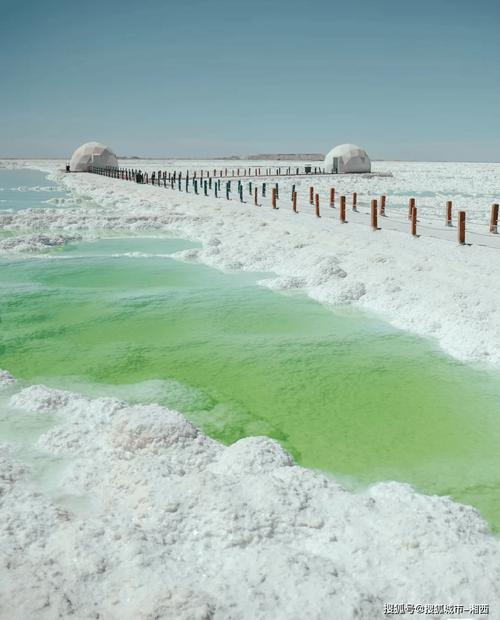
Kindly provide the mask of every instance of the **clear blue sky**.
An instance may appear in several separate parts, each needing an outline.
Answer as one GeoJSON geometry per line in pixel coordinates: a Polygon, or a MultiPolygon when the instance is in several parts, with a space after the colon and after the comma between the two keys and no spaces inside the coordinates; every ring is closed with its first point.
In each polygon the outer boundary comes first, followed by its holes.
{"type": "Polygon", "coordinates": [[[67,156],[82,142],[97,140],[108,144],[119,154],[151,156],[202,156],[275,152],[325,152],[337,143],[352,142],[364,146],[373,158],[500,161],[500,0],[360,0],[351,2],[328,0],[141,0],[0,1],[0,156],[67,156]]]}

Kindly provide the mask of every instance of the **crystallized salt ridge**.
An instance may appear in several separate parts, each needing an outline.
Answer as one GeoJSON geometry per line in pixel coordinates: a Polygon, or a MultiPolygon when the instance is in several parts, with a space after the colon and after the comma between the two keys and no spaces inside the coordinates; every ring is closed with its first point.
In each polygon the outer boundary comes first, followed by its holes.
{"type": "Polygon", "coordinates": [[[156,405],[131,406],[112,398],[93,399],[43,386],[31,386],[11,396],[10,403],[20,415],[55,416],[59,423],[38,439],[38,450],[62,459],[57,488],[49,493],[34,493],[28,473],[16,463],[11,452],[2,449],[0,463],[0,555],[3,573],[0,582],[0,617],[12,620],[65,618],[148,619],[263,619],[336,618],[341,620],[382,618],[384,602],[451,602],[468,606],[473,602],[489,602],[492,606],[491,619],[500,617],[494,605],[500,598],[500,544],[475,510],[444,498],[419,495],[408,484],[380,483],[361,493],[350,493],[325,475],[298,467],[278,443],[266,437],[245,438],[226,448],[210,439],[178,413],[156,405]],[[86,498],[81,509],[72,508],[74,497],[86,498]]]}

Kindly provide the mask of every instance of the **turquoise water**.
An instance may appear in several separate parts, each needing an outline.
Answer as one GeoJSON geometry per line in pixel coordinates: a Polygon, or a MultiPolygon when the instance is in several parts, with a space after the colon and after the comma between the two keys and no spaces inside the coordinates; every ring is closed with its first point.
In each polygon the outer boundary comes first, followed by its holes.
{"type": "MultiPolygon", "coordinates": [[[[449,359],[430,342],[393,329],[374,317],[348,307],[326,308],[299,293],[281,295],[255,285],[264,274],[239,273],[225,274],[201,265],[177,261],[167,255],[194,245],[185,241],[165,238],[117,238],[73,245],[46,255],[18,260],[0,259],[0,366],[28,383],[38,382],[91,394],[115,395],[133,402],[159,402],[179,410],[214,437],[228,444],[247,435],[266,434],[279,440],[301,464],[327,471],[354,486],[387,479],[409,482],[424,492],[452,495],[455,499],[477,506],[497,530],[500,526],[500,375],[449,359]]],[[[22,444],[25,452],[56,419],[21,416],[2,405],[0,416],[0,438],[22,444]]],[[[53,468],[55,463],[39,454],[33,457],[41,475],[53,468]]]]}
{"type": "Polygon", "coordinates": [[[55,198],[63,198],[69,195],[60,189],[54,182],[48,180],[46,174],[36,170],[26,169],[0,169],[0,211],[17,211],[29,208],[37,208],[58,205],[45,203],[45,201],[55,198]],[[34,188],[42,188],[35,191],[34,188]]]}

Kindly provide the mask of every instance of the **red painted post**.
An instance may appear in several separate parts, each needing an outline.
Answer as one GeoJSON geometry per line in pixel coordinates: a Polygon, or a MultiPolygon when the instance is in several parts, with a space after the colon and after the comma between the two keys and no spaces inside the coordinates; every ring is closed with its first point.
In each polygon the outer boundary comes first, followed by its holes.
{"type": "Polygon", "coordinates": [[[380,215],[383,217],[385,217],[386,196],[384,195],[383,194],[380,198],[380,215]]]}
{"type": "Polygon", "coordinates": [[[335,204],[335,188],[331,188],[330,191],[330,207],[333,208],[334,208],[335,204]]]}
{"type": "Polygon", "coordinates": [[[413,206],[411,217],[411,232],[412,236],[417,236],[417,208],[413,206]]]}
{"type": "Polygon", "coordinates": [[[319,219],[320,216],[321,218],[320,213],[319,194],[317,192],[315,195],[315,209],[316,215],[319,219]]]}
{"type": "Polygon", "coordinates": [[[341,195],[340,200],[340,219],[341,223],[346,223],[346,197],[341,195]]]}
{"type": "Polygon", "coordinates": [[[373,230],[378,230],[377,208],[377,200],[372,198],[371,203],[371,226],[373,230]]]}
{"type": "Polygon", "coordinates": [[[272,189],[272,208],[275,209],[277,208],[276,203],[276,189],[274,186],[272,189]]]}
{"type": "Polygon", "coordinates": [[[357,194],[355,191],[352,195],[352,209],[353,211],[357,211],[357,194]]]}
{"type": "Polygon", "coordinates": [[[312,206],[314,203],[314,187],[311,186],[309,190],[309,201],[312,206]]]}
{"type": "Polygon", "coordinates": [[[491,206],[490,231],[490,233],[492,233],[497,234],[498,232],[497,228],[498,224],[499,204],[495,203],[491,206]]]}
{"type": "Polygon", "coordinates": [[[296,214],[298,212],[297,209],[297,193],[295,190],[292,195],[292,204],[293,210],[296,214]]]}
{"type": "Polygon", "coordinates": [[[415,200],[414,198],[410,198],[409,200],[408,207],[408,219],[411,219],[411,216],[413,207],[415,207],[415,200]]]}
{"type": "Polygon", "coordinates": [[[452,226],[452,201],[447,201],[446,206],[446,225],[448,226],[452,226]]]}
{"type": "Polygon", "coordinates": [[[464,245],[465,243],[465,228],[466,212],[464,211],[459,211],[459,215],[458,222],[459,220],[458,233],[458,238],[459,244],[464,245]]]}

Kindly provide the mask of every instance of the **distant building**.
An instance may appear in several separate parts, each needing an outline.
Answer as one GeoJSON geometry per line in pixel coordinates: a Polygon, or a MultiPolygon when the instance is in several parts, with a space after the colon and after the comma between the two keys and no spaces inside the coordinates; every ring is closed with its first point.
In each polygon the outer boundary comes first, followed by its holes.
{"type": "Polygon", "coordinates": [[[326,173],[362,173],[371,172],[371,162],[366,152],[358,146],[351,144],[342,144],[334,148],[326,155],[324,164],[326,173]]]}
{"type": "Polygon", "coordinates": [[[96,142],[90,142],[82,145],[75,150],[70,161],[70,172],[88,172],[91,166],[102,167],[118,167],[118,161],[116,156],[108,147],[96,142]]]}

